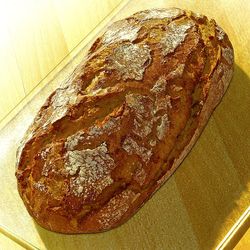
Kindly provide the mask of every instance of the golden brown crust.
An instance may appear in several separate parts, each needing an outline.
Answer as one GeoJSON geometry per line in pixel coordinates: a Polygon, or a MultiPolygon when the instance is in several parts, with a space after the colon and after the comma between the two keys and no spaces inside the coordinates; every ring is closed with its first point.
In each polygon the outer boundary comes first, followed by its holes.
{"type": "Polygon", "coordinates": [[[88,57],[73,73],[64,86],[57,89],[47,100],[27,132],[18,152],[17,172],[18,190],[29,212],[39,224],[50,230],[65,233],[85,233],[105,231],[120,225],[130,218],[172,174],[188,153],[201,133],[212,112],[221,99],[229,84],[233,71],[233,51],[232,46],[226,34],[215,22],[202,15],[174,8],[141,11],[126,19],[112,24],[102,36],[96,40],[89,52],[88,57]]]}

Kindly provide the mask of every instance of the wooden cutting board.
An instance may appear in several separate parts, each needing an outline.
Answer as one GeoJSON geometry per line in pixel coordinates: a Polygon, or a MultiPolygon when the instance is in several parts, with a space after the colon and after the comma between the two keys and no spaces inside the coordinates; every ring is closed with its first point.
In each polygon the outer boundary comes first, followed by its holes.
{"type": "MultiPolygon", "coordinates": [[[[136,1],[128,1],[122,9],[110,14],[108,19],[116,20],[127,16],[139,10],[155,7],[164,7],[175,6],[200,12],[215,19],[227,32],[233,44],[235,51],[235,71],[233,79],[227,92],[221,103],[212,116],[202,135],[191,152],[171,178],[135,216],[119,228],[103,233],[96,234],[64,235],[47,231],[36,224],[28,214],[16,190],[15,169],[15,154],[18,143],[28,125],[30,124],[37,110],[51,91],[60,82],[64,79],[85,54],[89,43],[107,22],[102,23],[52,72],[44,80],[26,99],[17,110],[22,106],[22,111],[7,124],[0,132],[0,163],[1,196],[0,205],[0,231],[26,248],[51,249],[192,249],[215,249],[250,204],[250,59],[250,20],[248,16],[250,12],[250,1],[234,1],[219,0],[207,1],[154,1],[138,0],[136,1]],[[55,74],[61,69],[60,74],[55,74]]],[[[238,231],[246,229],[250,220],[246,219],[244,226],[237,228],[238,231]]]]}

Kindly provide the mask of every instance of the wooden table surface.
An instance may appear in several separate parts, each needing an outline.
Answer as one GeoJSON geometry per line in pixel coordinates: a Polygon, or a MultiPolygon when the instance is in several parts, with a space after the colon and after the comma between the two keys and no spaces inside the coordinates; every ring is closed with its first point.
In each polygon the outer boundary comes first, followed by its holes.
{"type": "MultiPolygon", "coordinates": [[[[11,142],[8,141],[8,135],[20,126],[14,123],[2,129],[0,136],[1,163],[0,180],[4,177],[6,182],[0,192],[2,199],[0,206],[0,233],[0,245],[5,249],[22,249],[17,244],[23,239],[29,243],[22,245],[28,248],[30,243],[38,248],[45,249],[205,249],[215,249],[250,204],[250,78],[250,18],[250,1],[246,0],[230,1],[226,0],[194,1],[161,0],[155,1],[138,0],[129,2],[114,19],[123,18],[141,9],[174,6],[197,11],[215,19],[227,31],[235,50],[235,73],[229,89],[220,105],[215,111],[201,137],[189,155],[173,176],[137,214],[126,224],[107,233],[92,235],[67,236],[50,232],[43,229],[33,222],[25,210],[15,190],[14,167],[15,160],[11,142]],[[19,213],[10,212],[11,208],[19,213]]],[[[120,8],[119,4],[125,5],[125,1],[117,0],[104,1],[100,0],[76,0],[70,1],[49,0],[45,1],[13,1],[0,8],[0,74],[0,119],[2,127],[16,114],[16,110],[24,105],[29,95],[34,88],[38,89],[45,85],[41,80],[59,64],[99,22],[109,15],[107,19],[120,8]]],[[[237,249],[249,249],[249,231],[238,245],[237,249]]]]}
{"type": "Polygon", "coordinates": [[[22,1],[16,0],[11,0],[4,3],[0,2],[0,81],[0,94],[4,93],[4,97],[0,98],[0,123],[30,91],[39,84],[42,79],[67,55],[72,51],[83,38],[119,4],[122,0],[56,0],[26,0],[22,1]]]}

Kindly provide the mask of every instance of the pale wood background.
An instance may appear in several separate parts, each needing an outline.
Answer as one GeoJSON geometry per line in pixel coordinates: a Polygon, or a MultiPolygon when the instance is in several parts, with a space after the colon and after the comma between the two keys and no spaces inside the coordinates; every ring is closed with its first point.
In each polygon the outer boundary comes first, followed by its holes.
{"type": "Polygon", "coordinates": [[[1,249],[6,250],[24,250],[25,248],[21,246],[17,243],[4,235],[5,234],[0,233],[0,243],[1,249]]]}
{"type": "Polygon", "coordinates": [[[238,243],[235,248],[235,250],[244,250],[244,249],[248,250],[250,245],[250,229],[248,229],[248,230],[238,243]]]}
{"type": "Polygon", "coordinates": [[[37,0],[26,0],[22,1],[16,0],[5,1],[1,1],[0,12],[0,91],[1,95],[0,102],[0,121],[53,69],[91,30],[121,2],[121,0],[37,0]]]}
{"type": "MultiPolygon", "coordinates": [[[[249,205],[250,178],[249,174],[250,122],[249,108],[250,104],[250,53],[249,49],[250,41],[250,1],[244,0],[235,1],[217,0],[205,1],[141,0],[131,2],[115,19],[121,18],[129,15],[136,11],[147,8],[175,6],[193,10],[203,13],[217,20],[230,36],[235,50],[235,58],[236,62],[235,75],[230,87],[222,103],[215,112],[203,134],[193,150],[176,173],[141,211],[122,227],[107,233],[95,235],[65,236],[49,232],[36,225],[25,212],[22,204],[12,202],[13,206],[18,206],[20,214],[11,216],[21,216],[26,226],[21,234],[26,240],[38,245],[43,249],[81,249],[133,249],[136,245],[138,249],[175,249],[174,246],[183,246],[183,249],[210,249],[215,248],[235,222],[249,205]]],[[[4,118],[48,73],[107,15],[122,1],[115,0],[105,1],[99,0],[65,1],[49,0],[43,1],[11,1],[0,7],[0,94],[0,120],[4,118]]],[[[1,160],[2,168],[12,167],[8,171],[4,170],[4,175],[9,183],[5,187],[4,200],[11,196],[16,196],[15,185],[12,168],[15,160],[12,155],[11,146],[3,143],[1,160]]],[[[14,243],[4,236],[0,234],[0,245],[7,246],[3,249],[15,249],[14,243]]],[[[249,232],[238,245],[238,249],[247,249],[249,244],[249,232]]],[[[11,227],[15,226],[17,232],[21,232],[15,219],[11,218],[11,227]]]]}

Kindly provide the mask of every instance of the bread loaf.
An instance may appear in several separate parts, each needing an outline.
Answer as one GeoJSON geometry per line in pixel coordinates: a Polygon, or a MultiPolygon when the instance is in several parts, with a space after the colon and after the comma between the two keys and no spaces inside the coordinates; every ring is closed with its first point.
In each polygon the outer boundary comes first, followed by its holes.
{"type": "Polygon", "coordinates": [[[74,71],[65,84],[52,93],[40,110],[26,134],[19,148],[16,174],[19,192],[28,211],[41,226],[53,231],[65,233],[82,233],[99,232],[111,229],[120,225],[129,219],[173,173],[191,149],[227,88],[232,76],[234,58],[232,46],[226,34],[215,22],[202,15],[175,8],[168,9],[156,9],[141,11],[123,20],[113,23],[102,36],[97,39],[89,50],[87,57],[74,71]]]}

